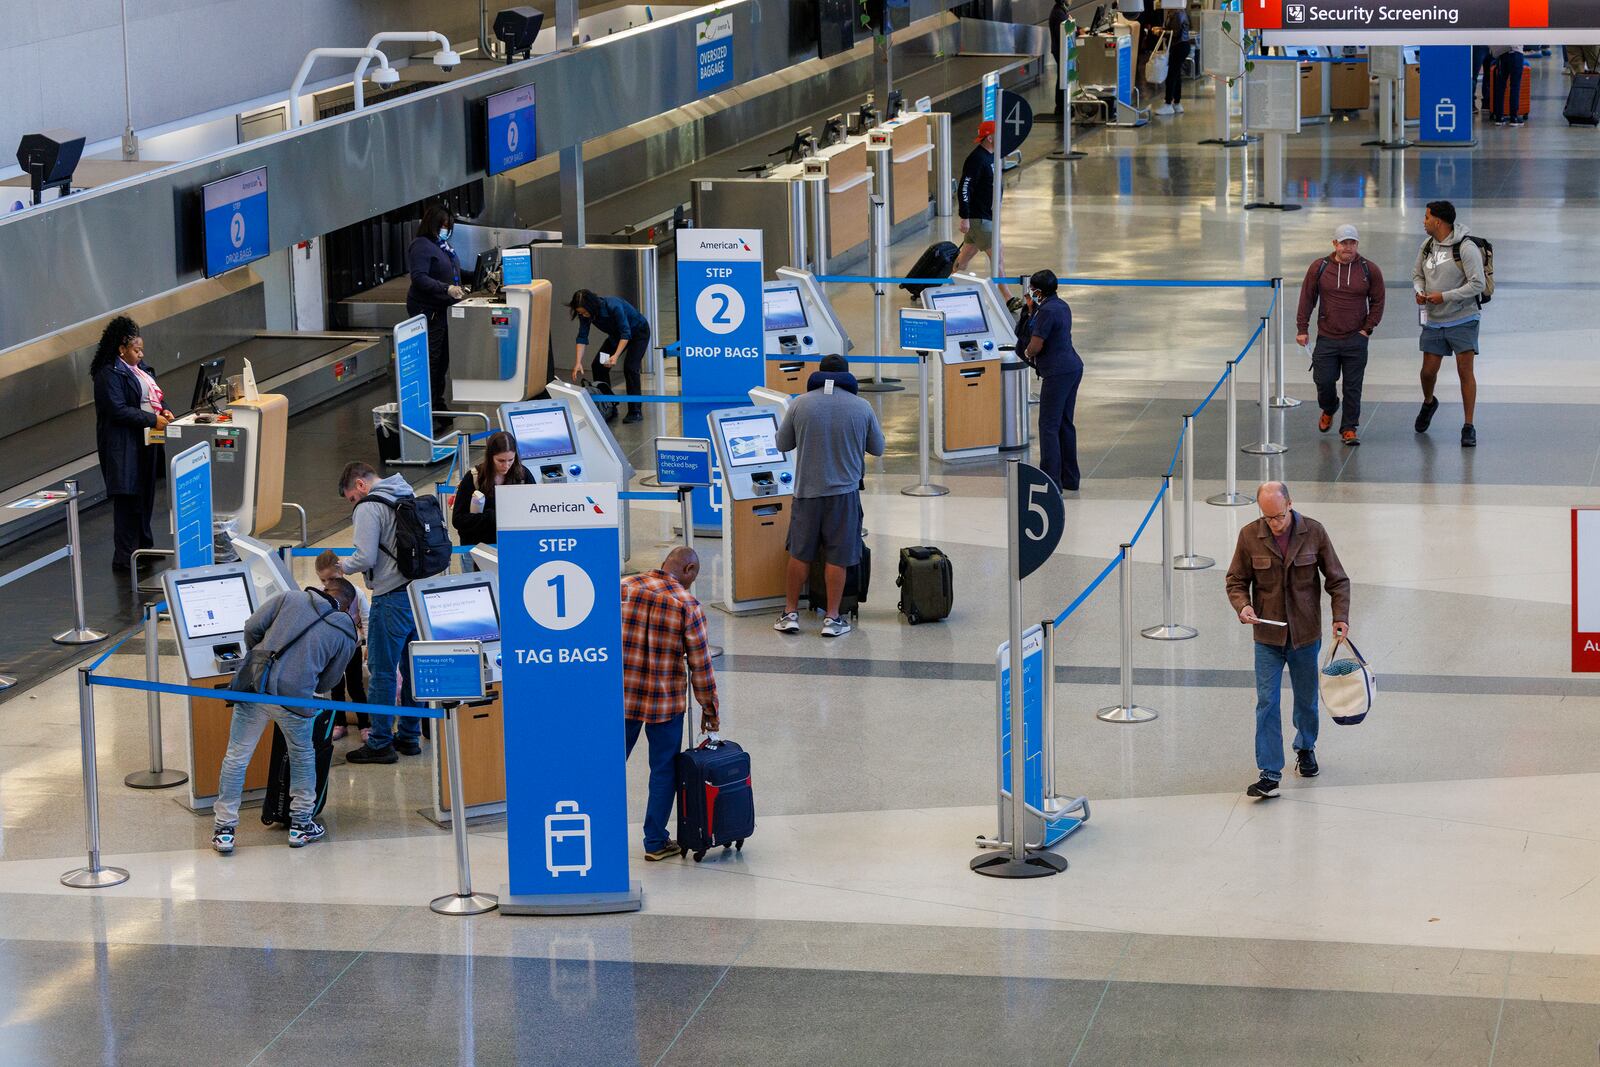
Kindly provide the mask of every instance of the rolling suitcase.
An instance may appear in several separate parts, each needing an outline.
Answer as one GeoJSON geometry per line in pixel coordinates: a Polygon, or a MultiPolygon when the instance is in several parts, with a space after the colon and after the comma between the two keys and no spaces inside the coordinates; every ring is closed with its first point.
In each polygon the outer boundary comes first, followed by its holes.
{"type": "MultiPolygon", "coordinates": [[[[287,748],[282,732],[273,724],[267,783],[263,800],[261,819],[265,826],[278,825],[286,830],[290,824],[290,768],[287,748]]],[[[315,717],[312,730],[316,772],[315,801],[312,813],[313,818],[322,812],[327,800],[327,786],[333,751],[332,732],[335,716],[333,711],[324,711],[315,717]]]]}
{"type": "MultiPolygon", "coordinates": [[[[919,258],[908,273],[907,278],[933,278],[948,279],[952,274],[959,251],[957,244],[942,240],[930,246],[919,258]]],[[[934,286],[924,283],[904,282],[899,287],[907,292],[912,299],[918,298],[923,290],[934,286]]]]}
{"type": "MultiPolygon", "coordinates": [[[[1527,119],[1531,110],[1531,93],[1532,69],[1525,67],[1521,84],[1520,98],[1515,104],[1509,117],[1527,119]]],[[[1497,65],[1489,70],[1490,88],[1490,99],[1492,103],[1499,99],[1499,87],[1500,75],[1497,65]]],[[[1511,108],[1512,102],[1507,100],[1507,105],[1511,108]]]]}
{"type": "Polygon", "coordinates": [[[1569,125],[1600,126],[1600,74],[1582,73],[1573,76],[1572,83],[1564,109],[1563,115],[1569,125]]]}
{"type": "Polygon", "coordinates": [[[938,548],[931,546],[901,548],[897,584],[900,588],[899,610],[911,625],[942,620],[948,616],[953,606],[953,567],[948,557],[938,548]]]}
{"type": "Polygon", "coordinates": [[[737,743],[708,736],[697,745],[692,745],[693,709],[686,713],[686,729],[691,735],[691,747],[676,756],[678,830],[677,837],[681,856],[693,853],[695,862],[701,862],[709,849],[718,846],[740,850],[756,828],[749,756],[737,743]]]}
{"type": "MultiPolygon", "coordinates": [[[[859,605],[867,601],[871,575],[871,548],[863,541],[859,563],[847,568],[845,584],[839,607],[841,615],[859,616],[859,605]]],[[[810,608],[824,613],[827,607],[824,562],[817,561],[810,564],[807,581],[807,602],[810,608]]]]}

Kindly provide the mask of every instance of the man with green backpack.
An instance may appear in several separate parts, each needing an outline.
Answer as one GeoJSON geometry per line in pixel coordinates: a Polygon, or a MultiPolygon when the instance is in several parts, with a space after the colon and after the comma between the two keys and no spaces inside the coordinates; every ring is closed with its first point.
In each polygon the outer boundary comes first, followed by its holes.
{"type": "Polygon", "coordinates": [[[1469,235],[1465,226],[1456,225],[1456,207],[1446,200],[1428,203],[1423,224],[1429,238],[1422,245],[1413,269],[1414,290],[1422,329],[1420,342],[1423,358],[1421,381],[1424,402],[1413,426],[1417,433],[1426,433],[1440,404],[1433,391],[1443,358],[1455,357],[1463,404],[1462,448],[1477,446],[1474,418],[1476,395],[1474,360],[1479,348],[1480,308],[1492,299],[1494,288],[1493,245],[1485,239],[1469,235]]]}

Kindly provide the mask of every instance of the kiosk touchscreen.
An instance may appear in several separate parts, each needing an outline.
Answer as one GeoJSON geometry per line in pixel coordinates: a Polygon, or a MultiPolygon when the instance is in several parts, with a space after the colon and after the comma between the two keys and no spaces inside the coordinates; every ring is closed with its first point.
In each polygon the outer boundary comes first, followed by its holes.
{"type": "Polygon", "coordinates": [[[502,426],[516,438],[519,458],[541,485],[583,480],[583,465],[567,401],[553,399],[502,405],[500,417],[502,426]]]}
{"type": "Polygon", "coordinates": [[[272,547],[261,541],[241,534],[230,533],[229,537],[232,546],[242,561],[248,565],[258,602],[263,602],[274,594],[294,591],[297,587],[287,563],[272,547]]]}
{"type": "Polygon", "coordinates": [[[931,375],[933,390],[933,440],[935,454],[942,459],[957,459],[996,454],[1001,443],[1003,398],[1000,366],[1004,355],[998,335],[1014,339],[1004,312],[993,310],[982,285],[962,283],[929,288],[920,295],[923,307],[944,313],[946,344],[940,358],[939,372],[931,375]]]}
{"type": "Polygon", "coordinates": [[[766,377],[768,386],[795,395],[803,393],[810,373],[816,370],[821,357],[830,354],[846,355],[853,347],[821,286],[810,272],[784,267],[778,269],[776,279],[763,284],[763,306],[766,355],[787,357],[781,361],[768,361],[766,377]]]}
{"type": "Polygon", "coordinates": [[[408,589],[419,637],[432,641],[477,641],[481,643],[493,680],[498,681],[501,673],[500,619],[497,575],[478,572],[441,575],[412,581],[408,589]]]}
{"type": "Polygon", "coordinates": [[[782,602],[788,557],[786,547],[794,479],[792,458],[777,447],[780,412],[770,405],[714,410],[707,418],[723,479],[723,606],[730,612],[739,613],[769,609],[782,602]]]}
{"type": "Polygon", "coordinates": [[[237,669],[244,652],[244,630],[246,622],[259,604],[249,565],[242,562],[166,571],[163,576],[168,603],[187,675],[191,680],[230,675],[237,669]]]}

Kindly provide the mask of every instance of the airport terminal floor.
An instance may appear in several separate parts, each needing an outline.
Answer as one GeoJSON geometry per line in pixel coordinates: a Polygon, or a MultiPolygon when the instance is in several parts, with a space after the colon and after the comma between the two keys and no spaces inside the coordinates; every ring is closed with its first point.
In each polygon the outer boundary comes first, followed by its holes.
{"type": "MultiPolygon", "coordinates": [[[[1569,673],[1569,507],[1600,504],[1600,364],[1596,363],[1594,236],[1600,223],[1600,143],[1561,123],[1555,62],[1536,72],[1533,124],[1482,130],[1475,151],[1374,152],[1369,121],[1314,128],[1292,141],[1287,170],[1301,212],[1243,212],[1244,151],[1196,145],[1212,128],[1208,97],[1142,130],[1085,134],[1072,168],[1045,160],[1044,125],[1004,193],[1005,268],[1101,278],[1289,278],[1288,295],[1345,222],[1388,276],[1390,308],[1372,344],[1360,448],[1321,433],[1307,363],[1290,345],[1286,391],[1306,402],[1271,414],[1286,455],[1239,458],[1240,486],[1286,479],[1297,510],[1324,523],[1352,580],[1351,632],[1379,676],[1380,699],[1362,726],[1322,725],[1319,778],[1285,777],[1279,799],[1252,801],[1253,651],[1222,590],[1226,559],[1256,509],[1195,505],[1194,548],[1220,565],[1176,574],[1176,615],[1200,636],[1176,643],[1133,640],[1135,698],[1161,715],[1140,726],[1097,722],[1095,710],[1118,701],[1118,587],[1108,580],[1067,620],[1057,646],[1055,753],[1061,791],[1091,798],[1093,818],[1057,848],[1071,868],[1055,878],[1004,882],[971,873],[975,836],[995,832],[995,648],[1007,633],[1002,462],[934,463],[948,498],[904,497],[917,469],[913,392],[870,393],[890,438],[863,497],[877,574],[855,632],[829,642],[809,614],[798,637],[708,607],[726,732],[753,754],[759,830],[741,852],[646,864],[636,850],[647,768],[638,753],[627,770],[642,912],[609,917],[440,917],[426,905],[454,885],[452,838],[418,813],[430,803],[426,759],[332,769],[325,841],[293,852],[246,807],[234,856],[210,851],[211,823],[163,794],[121,787],[145,758],[144,695],[102,689],[97,702],[104,854],[132,878],[103,892],[62,888],[57,878],[84,858],[75,679],[70,669],[0,703],[0,1060],[6,1063],[1113,1064],[1594,1064],[1600,1029],[1600,682],[1569,673]],[[1419,356],[1409,277],[1427,201],[1444,198],[1497,247],[1498,292],[1483,316],[1476,450],[1459,447],[1460,393],[1446,366],[1432,432],[1414,434],[1419,356]],[[892,576],[899,547],[936,544],[954,560],[956,609],[946,622],[912,628],[897,616],[892,576]]],[[[1103,567],[1150,507],[1181,425],[1266,312],[1264,290],[1067,287],[1085,373],[1077,420],[1084,478],[1056,553],[1027,585],[1026,620],[1055,616],[1103,567]]],[[[1161,622],[1160,542],[1153,524],[1134,550],[1134,625],[1161,622]]],[[[1225,423],[1217,401],[1196,422],[1196,501],[1222,489],[1225,423]]],[[[674,504],[635,504],[632,564],[648,568],[673,542],[674,504]]],[[[506,878],[505,822],[488,818],[471,831],[474,881],[491,888],[506,878]]],[[[321,437],[291,437],[290,468],[336,470],[321,437]]],[[[870,336],[870,301],[858,285],[836,297],[851,333],[870,336]]],[[[1241,440],[1252,440],[1254,369],[1242,368],[1241,440]]],[[[135,638],[105,668],[137,676],[145,650],[135,638]]],[[[718,600],[717,542],[709,542],[700,600],[718,600]]],[[[167,702],[167,762],[183,762],[175,701],[167,702]]],[[[932,238],[919,232],[894,248],[901,274],[932,238]]],[[[626,426],[622,442],[644,457],[644,427],[626,426]]]]}

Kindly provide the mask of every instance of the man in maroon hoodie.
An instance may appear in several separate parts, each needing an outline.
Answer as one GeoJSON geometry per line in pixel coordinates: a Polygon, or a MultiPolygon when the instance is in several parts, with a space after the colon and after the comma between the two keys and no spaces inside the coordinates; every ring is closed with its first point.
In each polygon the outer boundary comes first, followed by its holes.
{"type": "Polygon", "coordinates": [[[1369,338],[1382,319],[1385,305],[1384,279],[1378,266],[1359,255],[1359,233],[1353,225],[1340,225],[1334,234],[1332,255],[1316,260],[1307,271],[1299,299],[1296,342],[1303,347],[1307,344],[1310,313],[1314,305],[1319,306],[1316,346],[1313,355],[1313,373],[1320,410],[1319,431],[1328,432],[1341,403],[1336,385],[1342,375],[1345,386],[1341,436],[1346,445],[1360,445],[1358,434],[1361,392],[1368,355],[1369,338]]]}

